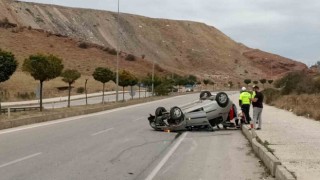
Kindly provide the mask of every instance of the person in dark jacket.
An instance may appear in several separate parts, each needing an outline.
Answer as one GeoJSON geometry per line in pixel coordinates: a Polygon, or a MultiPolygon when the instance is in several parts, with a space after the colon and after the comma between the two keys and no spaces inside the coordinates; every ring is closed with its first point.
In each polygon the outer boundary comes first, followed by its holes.
{"type": "Polygon", "coordinates": [[[261,113],[262,115],[263,105],[263,101],[264,97],[262,93],[260,91],[258,86],[254,86],[253,89],[255,93],[251,100],[252,101],[253,109],[253,126],[256,130],[260,130],[261,128],[262,122],[261,113]],[[258,125],[257,129],[256,127],[256,122],[258,125]]]}

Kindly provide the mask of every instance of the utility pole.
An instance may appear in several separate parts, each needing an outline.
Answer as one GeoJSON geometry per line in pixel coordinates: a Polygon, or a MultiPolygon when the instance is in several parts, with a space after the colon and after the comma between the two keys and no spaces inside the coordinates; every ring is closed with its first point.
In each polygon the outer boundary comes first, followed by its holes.
{"type": "MultiPolygon", "coordinates": [[[[174,76],[172,71],[172,76],[171,79],[173,83],[174,81],[174,76]]],[[[171,93],[173,93],[173,88],[174,88],[172,84],[171,93]]]]}
{"type": "Polygon", "coordinates": [[[153,65],[152,74],[152,96],[154,96],[154,73],[155,61],[153,61],[153,65]]]}
{"type": "Polygon", "coordinates": [[[118,102],[119,98],[119,58],[120,46],[120,42],[119,38],[120,40],[119,24],[120,4],[120,0],[118,0],[118,7],[117,22],[117,55],[116,70],[116,102],[118,102]]]}
{"type": "Polygon", "coordinates": [[[86,101],[86,105],[88,105],[87,91],[87,85],[88,79],[85,79],[85,93],[86,101]]]}

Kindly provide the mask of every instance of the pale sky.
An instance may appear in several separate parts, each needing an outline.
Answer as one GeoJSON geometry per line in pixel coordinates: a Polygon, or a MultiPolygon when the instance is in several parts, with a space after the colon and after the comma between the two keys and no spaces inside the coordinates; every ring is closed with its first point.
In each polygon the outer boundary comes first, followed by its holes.
{"type": "MultiPolygon", "coordinates": [[[[199,21],[215,27],[236,41],[244,44],[250,47],[259,49],[306,63],[309,66],[314,64],[320,60],[320,0],[220,0],[120,0],[120,11],[122,12],[158,18],[199,21]]],[[[98,9],[112,11],[117,11],[117,0],[23,0],[43,3],[54,4],[75,7],[98,9]]]]}

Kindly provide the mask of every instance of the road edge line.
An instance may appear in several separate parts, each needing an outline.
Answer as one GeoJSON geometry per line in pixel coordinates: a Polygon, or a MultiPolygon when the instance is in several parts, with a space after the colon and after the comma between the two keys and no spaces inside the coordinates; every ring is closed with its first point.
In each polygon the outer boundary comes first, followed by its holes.
{"type": "Polygon", "coordinates": [[[165,163],[166,163],[176,150],[185,138],[187,134],[187,132],[185,132],[180,136],[179,135],[178,139],[166,154],[162,159],[157,165],[145,179],[146,180],[152,180],[157,174],[161,169],[165,163]]]}

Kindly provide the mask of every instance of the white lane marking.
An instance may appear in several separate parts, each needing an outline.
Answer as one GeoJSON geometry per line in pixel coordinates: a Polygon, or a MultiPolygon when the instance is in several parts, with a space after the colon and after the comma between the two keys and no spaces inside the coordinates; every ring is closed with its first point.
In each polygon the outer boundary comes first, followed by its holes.
{"type": "Polygon", "coordinates": [[[104,130],[91,134],[91,136],[95,136],[100,134],[105,133],[109,131],[111,131],[115,128],[111,128],[104,130]]]}
{"type": "Polygon", "coordinates": [[[37,153],[24,157],[10,162],[0,165],[0,169],[1,168],[14,164],[25,160],[30,159],[34,157],[38,156],[42,154],[40,151],[39,153],[37,153]]]}
{"type": "Polygon", "coordinates": [[[8,129],[0,131],[0,135],[3,134],[11,133],[24,130],[31,129],[39,127],[62,123],[70,121],[72,121],[84,118],[96,116],[106,114],[132,108],[137,107],[138,107],[154,103],[158,103],[164,101],[172,99],[180,98],[185,96],[187,95],[180,95],[182,96],[178,96],[171,98],[163,99],[161,100],[144,103],[130,106],[118,108],[116,109],[105,111],[91,114],[76,116],[77,117],[72,117],[59,120],[54,120],[49,122],[45,122],[31,125],[28,125],[20,127],[8,129]]]}
{"type": "Polygon", "coordinates": [[[180,136],[178,140],[175,144],[164,157],[159,163],[152,171],[147,177],[145,180],[152,180],[160,170],[163,166],[168,160],[179,146],[181,143],[185,138],[187,134],[187,132],[184,133],[180,136]]]}
{"type": "Polygon", "coordinates": [[[134,122],[139,121],[147,117],[142,117],[137,119],[131,120],[134,122]]]}

